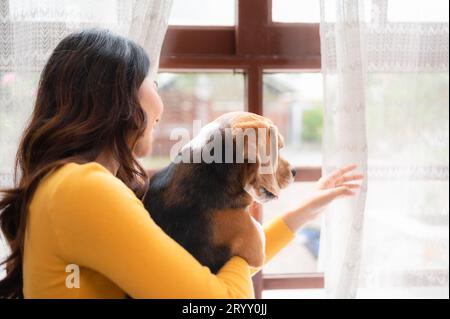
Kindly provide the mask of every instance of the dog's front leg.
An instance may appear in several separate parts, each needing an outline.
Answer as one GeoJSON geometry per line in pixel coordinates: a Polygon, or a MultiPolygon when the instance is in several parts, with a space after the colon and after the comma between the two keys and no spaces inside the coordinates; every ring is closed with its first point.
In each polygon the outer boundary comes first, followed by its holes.
{"type": "Polygon", "coordinates": [[[265,257],[265,236],[261,225],[244,209],[239,209],[237,210],[227,210],[219,211],[214,214],[213,224],[214,236],[214,243],[217,245],[224,245],[230,248],[231,255],[235,256],[239,256],[243,258],[253,267],[259,267],[263,265],[265,257]]]}

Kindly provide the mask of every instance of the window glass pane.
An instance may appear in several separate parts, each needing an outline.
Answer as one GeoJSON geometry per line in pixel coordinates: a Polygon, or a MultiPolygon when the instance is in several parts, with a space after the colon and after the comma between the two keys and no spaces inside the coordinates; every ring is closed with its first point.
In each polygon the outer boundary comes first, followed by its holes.
{"type": "Polygon", "coordinates": [[[325,289],[272,289],[268,290],[263,290],[262,295],[262,299],[324,299],[329,298],[326,293],[325,289]]]}
{"type": "MultiPolygon", "coordinates": [[[[285,146],[281,151],[281,155],[285,158],[294,166],[321,166],[322,117],[323,99],[322,73],[273,73],[264,75],[263,98],[263,109],[264,115],[271,119],[278,127],[285,140],[285,146]]],[[[264,268],[264,274],[316,272],[320,235],[320,220],[315,220],[298,231],[297,237],[264,268]]],[[[313,190],[315,183],[311,182],[297,182],[282,191],[278,200],[267,203],[263,207],[263,219],[267,221],[284,212],[294,208],[299,204],[298,200],[305,197],[313,190]]]]}
{"type": "Polygon", "coordinates": [[[411,75],[407,73],[378,73],[369,75],[366,96],[367,135],[369,148],[369,162],[372,166],[389,165],[396,165],[400,166],[408,164],[419,166],[433,166],[448,165],[449,159],[449,73],[424,73],[411,75]],[[417,157],[411,158],[408,154],[418,153],[417,157]]]}
{"type": "MultiPolygon", "coordinates": [[[[449,22],[449,1],[445,0],[433,0],[427,1],[425,5],[422,0],[411,0],[407,1],[407,6],[405,6],[405,0],[388,0],[387,15],[387,20],[393,22],[449,22]]],[[[272,0],[272,20],[276,22],[305,23],[315,23],[320,22],[320,7],[319,0],[272,0]]],[[[365,21],[370,21],[371,10],[378,7],[372,8],[372,0],[366,0],[361,2],[365,16],[365,21]]],[[[327,5],[328,10],[324,13],[327,21],[336,21],[332,18],[336,13],[333,4],[334,1],[327,5]]]]}
{"type": "Polygon", "coordinates": [[[276,74],[264,74],[263,109],[264,115],[270,118],[278,127],[285,140],[285,147],[281,151],[284,157],[294,166],[321,166],[321,158],[322,124],[323,92],[322,75],[319,73],[276,73],[276,74]]]}
{"type": "MultiPolygon", "coordinates": [[[[324,22],[331,23],[335,23],[344,18],[342,15],[343,14],[339,9],[340,5],[340,1],[334,0],[325,1],[326,5],[322,9],[321,15],[323,16],[324,22]]],[[[372,18],[372,10],[374,10],[374,16],[378,16],[380,12],[377,6],[374,6],[374,0],[359,0],[357,9],[359,18],[361,22],[363,21],[369,23],[372,18]]]]}
{"type": "Polygon", "coordinates": [[[421,0],[409,0],[406,5],[405,0],[388,0],[388,21],[395,22],[449,22],[449,0],[428,0],[425,2],[421,0]]]}
{"type": "Polygon", "coordinates": [[[158,86],[158,90],[165,107],[162,119],[157,125],[153,133],[153,146],[151,156],[141,160],[142,164],[147,168],[152,169],[160,168],[168,164],[171,147],[179,141],[179,139],[171,140],[170,136],[174,129],[185,128],[190,131],[190,136],[194,137],[193,121],[197,120],[200,121],[202,126],[213,120],[222,114],[233,111],[244,111],[244,79],[242,74],[224,73],[160,73],[157,78],[158,86]]]}
{"type": "Polygon", "coordinates": [[[319,0],[272,0],[272,19],[274,22],[309,23],[316,23],[320,22],[320,9],[319,0]]]}
{"type": "Polygon", "coordinates": [[[174,0],[169,21],[169,25],[206,25],[227,26],[231,26],[235,25],[235,0],[213,0],[215,1],[207,0],[174,0]]]}
{"type": "MultiPolygon", "coordinates": [[[[264,273],[269,274],[278,274],[295,273],[314,272],[318,271],[317,267],[320,237],[321,218],[307,224],[298,231],[295,239],[287,246],[273,259],[264,267],[264,273]]],[[[305,197],[313,191],[315,186],[315,182],[297,182],[282,191],[279,199],[267,203],[263,205],[263,217],[264,221],[268,221],[284,212],[297,207],[301,199],[305,197]]]]}
{"type": "Polygon", "coordinates": [[[449,74],[436,72],[411,75],[407,73],[381,73],[369,75],[366,96],[366,107],[369,173],[370,183],[366,206],[365,219],[364,261],[373,271],[412,270],[449,269],[449,189],[448,174],[449,150],[449,74]]]}
{"type": "MultiPolygon", "coordinates": [[[[366,204],[363,247],[364,255],[362,267],[380,275],[385,272],[390,272],[394,269],[398,271],[403,270],[412,271],[449,269],[449,180],[422,180],[394,179],[388,178],[371,179],[366,204]],[[411,202],[405,203],[404,198],[409,198],[411,202]]],[[[399,272],[397,280],[401,280],[404,273],[399,272]]],[[[425,283],[428,278],[421,278],[425,283]]],[[[370,274],[368,279],[364,279],[370,281],[370,274]]]]}

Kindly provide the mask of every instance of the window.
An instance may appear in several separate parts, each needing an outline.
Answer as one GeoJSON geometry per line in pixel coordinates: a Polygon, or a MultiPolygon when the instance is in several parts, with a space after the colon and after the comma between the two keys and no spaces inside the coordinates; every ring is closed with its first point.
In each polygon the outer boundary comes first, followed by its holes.
{"type": "Polygon", "coordinates": [[[323,289],[293,289],[287,290],[289,289],[282,290],[277,289],[273,290],[267,290],[263,291],[263,298],[268,299],[324,299],[327,297],[323,289]]]}
{"type": "MultiPolygon", "coordinates": [[[[321,174],[321,143],[320,128],[322,124],[322,90],[319,26],[320,15],[319,0],[238,0],[233,11],[237,13],[233,22],[213,27],[207,25],[212,23],[199,22],[200,27],[184,22],[185,26],[169,27],[162,52],[160,67],[163,72],[210,72],[239,70],[243,91],[242,96],[244,109],[271,117],[281,129],[287,141],[283,155],[297,167],[296,183],[281,194],[280,199],[253,211],[258,220],[267,220],[297,204],[286,198],[300,197],[309,192],[321,174]]],[[[421,147],[433,152],[436,162],[424,163],[417,159],[419,183],[417,189],[405,188],[402,181],[384,188],[382,182],[372,181],[371,192],[392,192],[393,188],[421,192],[427,189],[427,194],[416,197],[433,204],[429,212],[436,214],[431,224],[424,223],[420,215],[425,204],[418,201],[416,211],[402,217],[398,222],[408,224],[411,235],[421,249],[412,257],[406,252],[396,253],[396,228],[383,224],[383,217],[373,221],[382,232],[367,234],[371,236],[386,236],[392,239],[392,246],[386,247],[386,262],[391,263],[403,258],[405,268],[408,264],[414,269],[430,269],[437,270],[448,267],[448,247],[436,247],[426,234],[435,232],[443,236],[449,236],[441,231],[442,226],[448,225],[448,204],[438,200],[444,192],[448,192],[448,180],[442,181],[433,174],[437,164],[448,158],[448,147],[434,147],[429,141],[439,142],[439,138],[430,139],[429,136],[443,136],[442,141],[448,140],[448,131],[438,130],[442,125],[442,120],[448,118],[448,74],[426,74],[418,87],[408,82],[408,73],[396,74],[375,73],[366,80],[372,81],[371,90],[367,92],[368,142],[376,148],[368,151],[396,157],[401,160],[402,149],[411,146],[401,144],[392,152],[385,149],[383,138],[395,138],[396,124],[406,115],[424,119],[421,147]],[[388,94],[404,94],[417,89],[422,90],[423,106],[406,114],[407,105],[396,105],[388,100],[379,101],[379,90],[387,90],[388,94]],[[432,88],[440,88],[441,95],[430,95],[432,88]],[[383,125],[385,135],[372,133],[380,130],[378,125],[383,125]],[[423,173],[422,168],[434,167],[428,175],[423,173]],[[441,252],[447,248],[447,255],[441,252]]],[[[258,274],[254,276],[255,295],[273,298],[284,297],[304,297],[303,291],[316,292],[323,288],[324,279],[317,266],[317,248],[320,242],[320,220],[303,227],[295,240],[258,274]]],[[[361,2],[365,21],[370,21],[374,10],[384,9],[383,21],[396,23],[409,22],[437,22],[448,21],[447,1],[439,0],[430,0],[425,8],[420,8],[416,0],[408,2],[414,10],[404,10],[404,0],[381,0],[376,2],[368,0],[361,2]]],[[[368,203],[374,200],[367,197],[368,205],[377,210],[388,212],[382,202],[368,203]]],[[[335,21],[336,12],[332,9],[323,13],[327,21],[335,21]]],[[[383,156],[378,156],[379,169],[383,169],[383,156]]],[[[375,247],[365,247],[365,251],[369,251],[375,247]]],[[[378,174],[375,170],[368,174],[378,174]]]]}
{"type": "MultiPolygon", "coordinates": [[[[221,18],[209,19],[216,14],[209,11],[204,15],[210,22],[181,11],[180,15],[189,15],[193,19],[178,18],[186,22],[170,22],[178,26],[169,26],[165,39],[160,60],[160,71],[168,77],[175,75],[182,78],[194,71],[194,78],[207,74],[212,88],[219,88],[224,75],[235,95],[231,100],[243,103],[226,103],[221,106],[229,105],[222,112],[237,108],[273,117],[278,125],[287,112],[296,112],[304,117],[299,123],[292,122],[286,127],[289,144],[285,149],[288,159],[292,160],[297,167],[296,182],[290,192],[282,196],[292,196],[292,192],[309,192],[312,184],[321,176],[320,137],[317,131],[321,124],[320,105],[321,75],[313,72],[320,71],[320,48],[319,27],[317,23],[292,24],[272,22],[272,5],[276,0],[231,0],[221,2],[232,3],[229,9],[224,8],[222,14],[230,16],[236,14],[235,18],[225,23],[221,18]],[[293,36],[302,42],[302,47],[291,41],[293,36]],[[307,92],[303,89],[310,84],[315,86],[307,92]],[[298,148],[298,134],[300,134],[300,142],[305,148],[298,148]],[[290,93],[284,90],[291,81],[290,93]],[[305,151],[308,144],[309,151],[305,151]]],[[[269,265],[264,274],[260,272],[253,277],[256,297],[260,298],[264,289],[276,290],[282,293],[287,289],[323,288],[323,275],[317,271],[314,245],[318,244],[317,234],[321,231],[313,224],[307,227],[312,231],[300,234],[299,239],[289,247],[269,265]],[[310,264],[302,268],[300,261],[309,257],[310,264]],[[296,254],[296,258],[289,259],[290,252],[296,254]],[[287,263],[286,269],[283,263],[287,263]]],[[[284,199],[265,207],[264,212],[261,206],[253,211],[254,216],[261,221],[281,212],[288,201],[284,199]]],[[[162,90],[167,110],[173,105],[177,105],[176,99],[165,98],[162,90]]],[[[210,102],[220,104],[221,99],[209,94],[210,102]]],[[[181,91],[187,94],[189,85],[182,86],[181,91]]],[[[157,167],[156,163],[148,160],[149,167],[157,167]]],[[[158,144],[154,151],[163,155],[168,153],[157,150],[158,144]]],[[[187,1],[175,1],[174,11],[178,4],[187,1]]],[[[164,79],[160,77],[160,86],[164,87],[164,79]]],[[[165,137],[162,131],[158,136],[165,137]]],[[[161,124],[169,119],[165,117],[161,124]]],[[[215,0],[213,8],[217,8],[215,0]]],[[[192,109],[193,105],[185,107],[192,109]]],[[[300,1],[304,3],[313,1],[300,1]]]]}
{"type": "Polygon", "coordinates": [[[267,73],[264,75],[263,102],[263,108],[264,115],[272,119],[279,129],[285,140],[285,146],[282,152],[283,156],[294,166],[321,166],[322,119],[323,99],[322,77],[321,73],[267,73]]]}
{"type": "Polygon", "coordinates": [[[307,23],[316,23],[320,22],[320,5],[319,0],[272,0],[272,20],[275,22],[307,23]]]}
{"type": "Polygon", "coordinates": [[[405,3],[401,0],[388,0],[387,19],[391,22],[449,22],[449,2],[446,0],[428,0],[425,6],[421,0],[408,0],[408,10],[405,10],[405,3]]]}
{"type": "MultiPolygon", "coordinates": [[[[317,219],[304,226],[296,235],[296,238],[286,247],[272,260],[263,268],[263,274],[291,274],[314,273],[318,271],[318,259],[320,239],[320,234],[321,220],[317,219]]],[[[286,189],[282,191],[279,199],[265,204],[263,207],[263,220],[269,220],[277,216],[281,213],[296,208],[300,199],[305,197],[314,190],[315,182],[296,182],[286,189]]]]}
{"type": "MultiPolygon", "coordinates": [[[[285,146],[281,151],[282,156],[288,160],[294,167],[321,167],[321,157],[323,93],[321,73],[314,73],[308,72],[272,73],[266,72],[263,77],[263,114],[271,119],[278,127],[285,140],[285,146]]],[[[292,243],[287,246],[273,261],[269,262],[263,270],[264,274],[296,274],[317,272],[317,266],[320,237],[320,220],[315,220],[301,229],[292,243]]],[[[263,206],[263,220],[269,220],[283,212],[295,208],[298,204],[293,198],[303,198],[312,191],[315,183],[299,173],[297,177],[298,181],[282,192],[279,199],[268,203],[263,206]]]]}
{"type": "Polygon", "coordinates": [[[424,153],[431,154],[425,158],[408,159],[409,163],[413,162],[417,166],[430,167],[448,162],[449,156],[449,146],[444,142],[448,139],[449,129],[448,125],[449,109],[449,73],[422,73],[412,78],[406,73],[381,73],[371,74],[368,78],[370,90],[366,93],[367,113],[368,122],[367,133],[368,142],[371,146],[369,150],[369,157],[374,161],[373,166],[381,166],[385,163],[397,162],[401,166],[408,149],[422,148],[424,153]],[[403,127],[401,137],[398,133],[398,123],[402,123],[406,118],[409,123],[407,127],[403,127]],[[411,99],[409,92],[416,92],[414,103],[415,107],[411,108],[407,101],[411,99]],[[390,147],[384,141],[387,137],[391,140],[390,147]],[[420,139],[418,140],[417,130],[420,130],[420,139]],[[406,101],[399,105],[397,101],[406,101]],[[381,96],[378,92],[385,92],[381,96]],[[394,144],[393,139],[398,139],[394,144]]]}
{"type": "Polygon", "coordinates": [[[180,140],[171,139],[170,135],[173,128],[185,128],[189,130],[191,138],[195,134],[192,121],[197,120],[201,121],[201,126],[205,125],[219,116],[227,112],[244,110],[244,80],[242,74],[232,73],[228,71],[223,72],[216,72],[160,73],[157,80],[159,93],[164,103],[165,108],[162,121],[157,126],[153,134],[153,148],[151,156],[141,161],[145,168],[154,170],[168,164],[170,160],[169,157],[171,147],[180,140]]]}
{"type": "Polygon", "coordinates": [[[368,78],[369,83],[366,95],[367,136],[369,145],[369,175],[371,182],[366,205],[366,223],[371,226],[366,228],[367,244],[364,248],[366,262],[375,270],[394,269],[404,272],[428,272],[416,281],[432,281],[432,272],[448,268],[449,264],[448,238],[449,212],[448,194],[449,190],[448,173],[449,149],[448,141],[449,95],[449,73],[435,73],[422,73],[411,78],[408,73],[383,73],[371,74],[368,78]],[[409,204],[414,208],[402,214],[397,213],[405,210],[405,204],[400,198],[410,198],[414,202],[409,204]],[[412,91],[416,92],[413,103],[408,103],[412,91]],[[408,154],[416,153],[428,155],[411,158],[408,154]],[[379,201],[379,198],[389,198],[389,204],[379,201]],[[395,171],[388,171],[392,166],[396,167],[395,171]],[[413,242],[415,249],[404,249],[412,246],[413,242]],[[404,245],[405,237],[410,244],[404,245]],[[394,197],[388,195],[394,193],[399,195],[394,197]],[[391,143],[384,143],[387,138],[391,143]],[[407,124],[399,127],[399,123],[407,124]],[[444,242],[448,245],[438,244],[444,242]],[[397,102],[403,101],[404,105],[397,102]]]}
{"type": "Polygon", "coordinates": [[[197,25],[231,26],[235,24],[235,0],[188,0],[190,1],[182,0],[174,0],[171,13],[169,20],[169,25],[197,25]]]}
{"type": "MultiPolygon", "coordinates": [[[[382,0],[381,3],[387,2],[387,21],[392,22],[449,22],[449,2],[445,0],[428,0],[425,6],[422,0],[408,0],[408,10],[405,10],[405,0],[382,0]]],[[[320,0],[272,0],[272,19],[274,22],[289,23],[320,23],[320,0]]],[[[370,20],[371,10],[377,10],[377,7],[373,6],[374,0],[363,0],[360,4],[366,14],[367,19],[370,20]]],[[[326,16],[331,18],[334,12],[326,12],[326,16]]]]}

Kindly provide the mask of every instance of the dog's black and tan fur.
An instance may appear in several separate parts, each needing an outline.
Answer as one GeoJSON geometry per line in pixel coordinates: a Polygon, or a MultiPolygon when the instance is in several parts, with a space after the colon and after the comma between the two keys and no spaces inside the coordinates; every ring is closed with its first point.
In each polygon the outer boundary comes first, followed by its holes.
{"type": "MultiPolygon", "coordinates": [[[[261,236],[261,232],[248,212],[248,208],[255,199],[244,188],[250,184],[255,185],[258,181],[258,163],[224,163],[224,157],[221,163],[172,163],[151,178],[149,190],[144,200],[144,204],[154,220],[162,229],[190,252],[201,263],[209,267],[212,272],[217,273],[222,266],[235,254],[246,259],[251,265],[256,267],[262,265],[264,258],[263,249],[247,249],[246,243],[261,236]]],[[[241,123],[245,126],[254,123],[262,123],[268,119],[250,113],[240,112],[224,116],[226,120],[220,129],[241,123]]],[[[278,180],[279,187],[283,188],[292,181],[291,171],[287,162],[283,160],[281,176],[289,174],[283,181],[278,180]]],[[[263,181],[258,189],[269,200],[279,194],[274,194],[265,187],[263,181]]],[[[260,244],[264,246],[263,237],[260,244]]]]}

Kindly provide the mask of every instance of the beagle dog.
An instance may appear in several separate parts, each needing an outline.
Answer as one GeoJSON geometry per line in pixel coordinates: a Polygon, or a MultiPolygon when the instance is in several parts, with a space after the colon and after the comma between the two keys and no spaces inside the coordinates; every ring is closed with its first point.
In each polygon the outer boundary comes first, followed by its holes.
{"type": "Polygon", "coordinates": [[[267,118],[249,112],[232,112],[221,116],[201,129],[198,135],[182,148],[172,163],[151,177],[148,192],[144,200],[144,205],[154,220],[160,227],[193,255],[201,263],[215,273],[233,256],[239,256],[247,260],[250,266],[257,267],[262,266],[265,257],[264,250],[265,240],[261,225],[249,214],[249,206],[255,201],[262,203],[277,198],[281,190],[293,182],[295,172],[286,160],[279,156],[279,149],[283,147],[283,138],[274,124],[267,118]],[[261,245],[259,250],[245,244],[256,241],[261,245]],[[220,137],[219,142],[213,141],[213,137],[220,137]],[[268,148],[270,155],[266,157],[268,148]]]}

